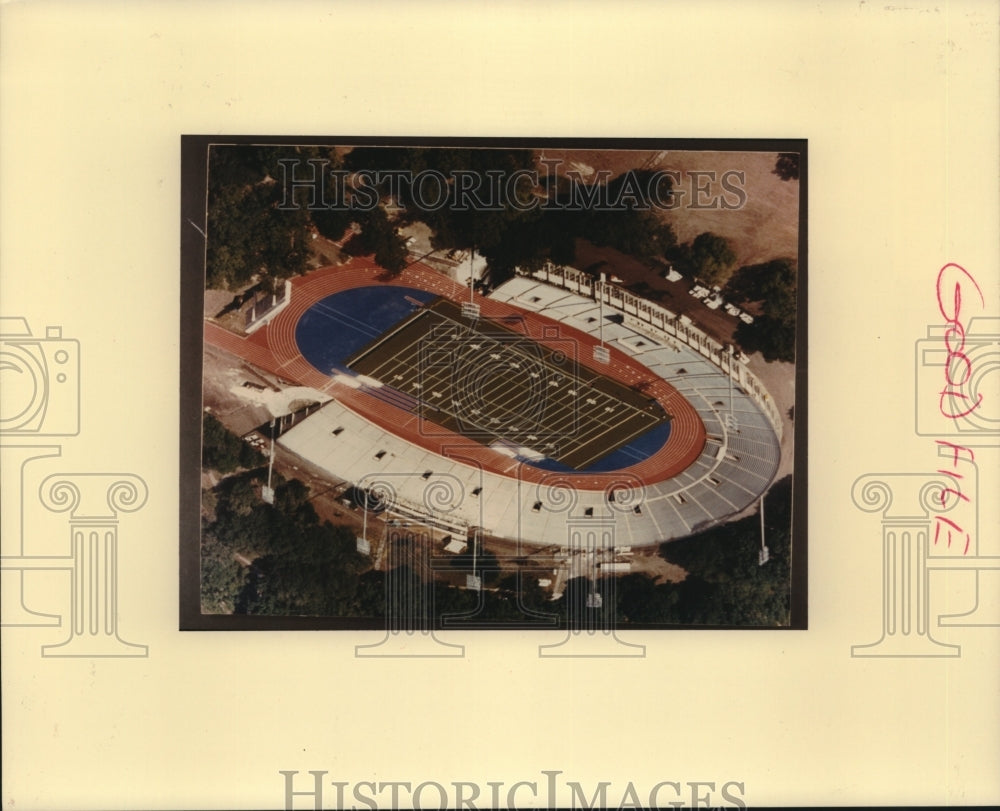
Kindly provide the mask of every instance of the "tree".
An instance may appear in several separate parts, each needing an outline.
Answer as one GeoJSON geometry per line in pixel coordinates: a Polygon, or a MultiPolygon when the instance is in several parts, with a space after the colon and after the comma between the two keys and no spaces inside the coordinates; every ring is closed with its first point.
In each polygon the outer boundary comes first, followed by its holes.
{"type": "Polygon", "coordinates": [[[217,418],[206,412],[203,419],[202,463],[204,469],[215,469],[222,473],[229,473],[241,468],[250,468],[262,463],[263,457],[257,450],[231,433],[217,418]]]}
{"type": "Polygon", "coordinates": [[[353,532],[345,527],[335,527],[327,522],[320,524],[312,510],[285,515],[273,507],[259,503],[251,519],[244,523],[244,530],[262,553],[256,556],[248,579],[236,607],[236,613],[326,616],[350,616],[356,611],[359,574],[367,564],[366,559],[357,552],[353,532]],[[253,530],[262,523],[266,526],[266,533],[253,530]]]}
{"type": "Polygon", "coordinates": [[[310,215],[303,199],[306,189],[296,190],[297,207],[284,207],[283,170],[278,160],[291,157],[303,161],[322,156],[318,150],[304,147],[259,147],[248,145],[212,146],[209,153],[206,284],[210,288],[236,289],[244,287],[256,277],[266,281],[273,287],[278,280],[306,271],[310,242],[310,215]]]}
{"type": "Polygon", "coordinates": [[[677,608],[681,593],[674,584],[668,583],[657,585],[654,578],[647,574],[635,572],[621,577],[617,584],[618,604],[618,619],[625,623],[662,624],[679,624],[680,614],[677,608]]]}
{"type": "Polygon", "coordinates": [[[765,361],[794,363],[795,359],[795,332],[794,319],[790,322],[763,315],[756,317],[753,324],[740,323],[734,335],[736,343],[747,353],[760,352],[765,361]]]}
{"type": "Polygon", "coordinates": [[[597,245],[607,245],[630,255],[645,258],[656,256],[663,256],[671,252],[676,246],[676,236],[671,226],[661,220],[653,212],[644,210],[617,209],[606,211],[593,211],[586,219],[587,227],[581,229],[580,235],[597,245]]]}
{"type": "Polygon", "coordinates": [[[761,282],[759,289],[764,302],[763,307],[766,314],[777,319],[794,322],[797,302],[797,267],[793,259],[777,259],[765,264],[761,269],[761,282]]]}
{"type": "Polygon", "coordinates": [[[354,220],[354,216],[346,206],[339,208],[321,208],[312,212],[312,220],[318,232],[329,240],[340,241],[354,220]]]}
{"type": "Polygon", "coordinates": [[[240,476],[232,479],[225,497],[224,510],[236,516],[245,517],[251,515],[258,502],[258,496],[251,483],[246,477],[240,476]]]}
{"type": "Polygon", "coordinates": [[[474,550],[475,552],[476,574],[482,578],[484,583],[492,586],[500,580],[500,564],[495,554],[484,548],[481,540],[472,540],[466,551],[455,555],[450,559],[449,565],[453,568],[465,570],[472,575],[473,568],[474,550]],[[475,544],[476,550],[472,549],[475,544]]]}
{"type": "Polygon", "coordinates": [[[740,268],[726,286],[726,294],[735,301],[760,301],[762,314],[756,317],[753,324],[742,323],[738,326],[735,337],[738,344],[747,352],[759,351],[767,361],[794,362],[797,306],[797,267],[793,259],[776,259],[765,263],[740,268]]]}
{"type": "Polygon", "coordinates": [[[203,540],[201,555],[201,606],[204,613],[232,614],[240,595],[246,584],[247,572],[235,559],[232,551],[215,541],[210,535],[203,540]]]}
{"type": "MultiPolygon", "coordinates": [[[[381,199],[394,195],[395,225],[420,220],[432,230],[431,245],[437,250],[475,250],[486,259],[489,284],[494,287],[512,276],[517,268],[534,271],[549,261],[567,265],[575,260],[575,238],[582,237],[642,258],[665,255],[676,246],[676,237],[670,225],[662,221],[649,207],[665,202],[672,192],[670,178],[648,170],[635,170],[619,175],[598,190],[568,176],[546,176],[543,185],[548,198],[543,204],[524,181],[536,167],[532,151],[521,149],[357,147],[345,156],[344,167],[352,171],[367,170],[366,179],[377,180],[377,171],[384,173],[376,186],[381,199]],[[436,172],[434,184],[417,188],[412,180],[431,177],[436,172]],[[436,202],[442,193],[448,198],[442,205],[429,205],[429,187],[435,188],[431,198],[436,202]],[[654,186],[657,200],[647,198],[654,186]],[[581,208],[581,199],[594,202],[581,208]]],[[[405,249],[400,249],[380,223],[381,216],[373,210],[371,222],[363,222],[363,211],[356,217],[363,231],[353,250],[375,253],[377,262],[391,271],[405,265],[405,249]]],[[[331,217],[332,223],[319,224],[327,214],[312,217],[324,234],[342,227],[342,220],[331,217]]]]}
{"type": "Polygon", "coordinates": [[[276,486],[274,502],[276,509],[285,514],[294,515],[308,505],[309,487],[296,478],[289,481],[283,481],[276,486]]]}
{"type": "Polygon", "coordinates": [[[687,262],[694,275],[710,285],[721,285],[728,279],[735,265],[736,257],[729,243],[725,238],[710,232],[704,232],[696,237],[686,251],[687,262]]]}
{"type": "Polygon", "coordinates": [[[357,219],[361,227],[361,232],[352,239],[348,246],[349,251],[358,255],[372,254],[376,263],[393,274],[398,273],[406,266],[408,255],[404,240],[396,231],[384,208],[377,206],[369,210],[358,214],[357,219]]]}
{"type": "Polygon", "coordinates": [[[800,157],[799,153],[779,153],[773,173],[779,176],[782,181],[799,180],[799,165],[800,157]]]}
{"type": "MultiPolygon", "coordinates": [[[[758,565],[757,552],[760,542],[759,516],[752,516],[711,528],[691,537],[665,543],[660,548],[660,556],[688,570],[687,579],[672,588],[677,589],[676,611],[680,621],[686,624],[774,626],[788,624],[790,607],[792,478],[788,475],[773,485],[765,497],[765,526],[770,559],[764,566],[758,565]]],[[[628,592],[637,585],[623,577],[620,604],[631,605],[636,601],[628,592]]]]}
{"type": "Polygon", "coordinates": [[[393,274],[398,274],[405,268],[408,261],[408,253],[404,238],[395,232],[390,225],[389,229],[382,228],[378,234],[377,240],[373,252],[375,262],[393,274]]]}
{"type": "Polygon", "coordinates": [[[369,610],[375,597],[369,582],[359,597],[360,575],[369,565],[367,558],[357,552],[353,530],[321,521],[309,498],[309,487],[297,479],[274,478],[275,496],[273,505],[262,502],[257,491],[265,473],[263,468],[227,477],[214,489],[217,502],[214,521],[207,521],[203,529],[202,564],[203,569],[202,602],[222,612],[283,615],[340,616],[372,616],[369,610]],[[249,568],[233,569],[229,562],[238,556],[253,561],[249,568]]]}

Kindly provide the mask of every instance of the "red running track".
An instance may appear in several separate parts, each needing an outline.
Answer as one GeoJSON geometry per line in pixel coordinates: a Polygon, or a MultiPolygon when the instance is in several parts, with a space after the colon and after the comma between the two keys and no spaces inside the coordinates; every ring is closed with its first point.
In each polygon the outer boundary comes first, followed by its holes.
{"type": "MultiPolygon", "coordinates": [[[[354,258],[344,266],[323,268],[293,279],[289,304],[269,323],[245,338],[206,320],[205,342],[230,352],[252,364],[293,383],[321,390],[388,432],[422,448],[449,458],[476,463],[491,472],[536,483],[558,483],[586,490],[606,490],[613,485],[650,484],[678,475],[698,458],[706,442],[705,427],[692,405],[671,385],[628,356],[609,346],[611,359],[607,366],[593,367],[601,373],[635,389],[644,385],[643,394],[656,399],[673,418],[668,440],[656,453],[635,465],[608,473],[554,473],[519,463],[468,438],[438,429],[432,437],[420,432],[419,417],[340,382],[314,368],[300,353],[295,340],[296,324],[312,305],[332,294],[359,287],[386,283],[423,289],[458,302],[468,299],[468,289],[417,262],[392,278],[369,258],[354,258]]],[[[519,322],[504,325],[548,346],[547,334],[564,340],[568,332],[584,349],[580,357],[590,357],[597,340],[553,319],[475,294],[482,316],[493,319],[516,315],[519,322]]]]}

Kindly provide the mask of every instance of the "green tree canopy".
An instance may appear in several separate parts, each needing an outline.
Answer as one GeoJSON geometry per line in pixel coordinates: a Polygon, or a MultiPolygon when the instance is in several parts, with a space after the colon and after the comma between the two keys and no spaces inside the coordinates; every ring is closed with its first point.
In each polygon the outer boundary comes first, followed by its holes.
{"type": "Polygon", "coordinates": [[[201,604],[203,613],[217,614],[232,614],[247,582],[247,571],[236,559],[231,549],[215,542],[209,536],[202,547],[201,586],[201,604]]]}
{"type": "Polygon", "coordinates": [[[662,544],[659,552],[665,559],[686,569],[689,574],[683,582],[669,588],[678,590],[677,615],[684,624],[735,625],[783,625],[789,622],[791,587],[791,538],[792,478],[788,475],[773,485],[764,498],[766,542],[770,552],[770,560],[762,566],[758,564],[758,551],[760,547],[760,518],[751,516],[711,528],[690,537],[662,544]]]}
{"type": "Polygon", "coordinates": [[[221,145],[212,147],[209,152],[206,284],[209,288],[238,289],[246,286],[256,277],[274,286],[278,281],[306,270],[311,236],[308,203],[304,198],[309,190],[303,188],[296,191],[299,208],[283,207],[285,190],[283,186],[284,171],[278,160],[294,158],[303,162],[313,159],[328,159],[328,154],[314,148],[300,147],[260,147],[248,145],[221,145]]]}
{"type": "Polygon", "coordinates": [[[736,341],[747,352],[760,351],[765,360],[791,362],[795,361],[796,316],[798,303],[797,284],[797,267],[794,260],[783,258],[755,265],[742,267],[732,277],[726,287],[726,295],[736,301],[745,302],[760,301],[762,314],[756,317],[753,324],[740,323],[736,333],[736,341]]]}
{"type": "Polygon", "coordinates": [[[686,261],[694,275],[710,285],[720,285],[726,282],[735,267],[736,256],[732,249],[728,240],[711,232],[704,232],[695,238],[686,251],[686,261]]]}
{"type": "Polygon", "coordinates": [[[203,419],[202,464],[204,469],[213,469],[223,473],[230,473],[241,467],[248,468],[261,464],[264,458],[257,450],[231,433],[216,417],[206,412],[203,419]]]}
{"type": "Polygon", "coordinates": [[[782,181],[794,180],[798,180],[799,176],[799,169],[800,157],[799,153],[779,153],[776,162],[774,173],[778,175],[782,181]]]}
{"type": "Polygon", "coordinates": [[[384,208],[377,206],[370,210],[360,212],[355,216],[362,230],[350,240],[346,246],[348,251],[356,255],[372,254],[376,263],[391,273],[399,273],[406,266],[408,253],[403,238],[397,233],[384,208]]]}

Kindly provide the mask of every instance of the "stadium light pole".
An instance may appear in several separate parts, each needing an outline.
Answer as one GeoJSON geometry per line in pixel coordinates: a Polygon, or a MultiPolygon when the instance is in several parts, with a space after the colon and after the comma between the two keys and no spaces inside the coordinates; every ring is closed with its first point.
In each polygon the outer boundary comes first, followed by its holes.
{"type": "Polygon", "coordinates": [[[605,273],[601,272],[599,280],[600,284],[599,311],[599,329],[600,343],[602,348],[604,347],[603,330],[603,300],[604,286],[606,277],[605,273]]]}
{"type": "Polygon", "coordinates": [[[761,566],[769,560],[769,550],[765,543],[764,501],[764,496],[761,494],[760,501],[760,510],[759,508],[761,527],[761,549],[759,553],[759,565],[761,566]]]}
{"type": "Polygon", "coordinates": [[[262,499],[266,504],[274,504],[274,491],[272,487],[272,478],[274,455],[274,434],[275,418],[272,416],[270,423],[271,434],[270,439],[270,447],[268,471],[268,479],[267,484],[262,490],[262,499]]]}
{"type": "Polygon", "coordinates": [[[729,375],[728,373],[729,381],[729,395],[730,413],[731,417],[734,416],[733,389],[733,372],[734,346],[730,342],[729,347],[729,375]]]}
{"type": "Polygon", "coordinates": [[[472,572],[471,578],[467,579],[467,588],[470,587],[479,593],[481,590],[481,582],[477,576],[477,549],[480,527],[475,527],[473,534],[472,545],[473,549],[472,572]]]}
{"type": "Polygon", "coordinates": [[[474,301],[474,264],[475,248],[473,244],[470,253],[469,280],[469,301],[462,304],[462,315],[471,320],[478,319],[480,312],[480,308],[474,301]]]}
{"type": "Polygon", "coordinates": [[[367,541],[367,516],[368,510],[367,495],[366,491],[362,490],[364,500],[362,505],[363,515],[363,523],[362,538],[367,541]]]}
{"type": "Polygon", "coordinates": [[[594,347],[594,359],[601,363],[605,364],[609,363],[610,357],[609,352],[604,344],[603,333],[603,297],[606,275],[602,271],[599,276],[599,280],[594,282],[594,291],[598,294],[599,302],[599,335],[600,345],[594,347]],[[597,292],[599,287],[599,294],[597,292]]]}

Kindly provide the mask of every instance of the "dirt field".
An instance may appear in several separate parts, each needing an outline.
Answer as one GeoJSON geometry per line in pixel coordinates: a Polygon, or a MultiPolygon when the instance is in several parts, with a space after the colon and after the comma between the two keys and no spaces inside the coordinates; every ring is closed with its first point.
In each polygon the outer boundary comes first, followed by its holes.
{"type": "Polygon", "coordinates": [[[575,167],[585,181],[604,168],[616,176],[631,168],[677,172],[679,177],[672,175],[677,199],[676,207],[663,213],[663,218],[673,226],[680,243],[689,241],[702,232],[710,231],[728,239],[736,253],[738,266],[762,262],[781,257],[798,258],[798,181],[783,181],[773,173],[777,153],[699,151],[622,151],[545,149],[536,153],[547,161],[561,160],[560,172],[575,167]],[[728,184],[742,190],[746,198],[742,207],[731,210],[721,208],[723,200],[732,205],[739,204],[740,196],[723,188],[722,176],[731,171],[743,173],[743,179],[730,174],[728,184]],[[693,175],[692,172],[715,172],[715,183],[706,175],[693,175]],[[714,199],[718,201],[718,208],[699,208],[714,199]]]}

